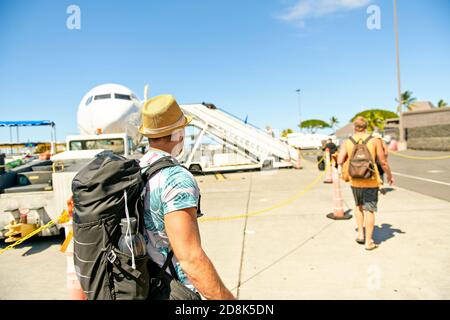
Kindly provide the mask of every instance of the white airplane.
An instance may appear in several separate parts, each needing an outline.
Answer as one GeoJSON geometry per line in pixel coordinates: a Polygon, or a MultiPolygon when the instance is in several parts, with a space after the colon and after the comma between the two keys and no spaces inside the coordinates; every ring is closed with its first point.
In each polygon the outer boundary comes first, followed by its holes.
{"type": "MultiPolygon", "coordinates": [[[[95,135],[102,134],[125,133],[132,139],[135,146],[139,144],[141,137],[138,131],[140,123],[140,111],[142,107],[142,103],[131,90],[122,85],[109,83],[100,85],[90,90],[82,99],[79,105],[77,117],[78,127],[81,135],[95,135]]],[[[145,89],[146,95],[148,89],[145,89]]]]}

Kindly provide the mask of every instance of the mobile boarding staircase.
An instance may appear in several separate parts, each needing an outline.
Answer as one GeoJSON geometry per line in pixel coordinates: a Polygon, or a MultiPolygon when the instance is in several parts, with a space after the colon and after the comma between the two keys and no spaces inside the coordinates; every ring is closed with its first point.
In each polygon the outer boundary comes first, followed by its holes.
{"type": "Polygon", "coordinates": [[[291,167],[296,160],[298,155],[297,150],[278,139],[273,137],[264,131],[224,111],[219,109],[212,104],[203,103],[201,104],[186,104],[180,106],[186,114],[191,115],[193,118],[191,125],[199,129],[200,133],[196,136],[195,142],[192,148],[185,158],[184,164],[187,168],[206,172],[210,171],[218,172],[248,169],[267,168],[274,168],[291,167]],[[216,165],[204,159],[199,160],[194,158],[204,136],[206,136],[217,143],[225,146],[234,153],[239,155],[240,162],[227,164],[216,165]]]}

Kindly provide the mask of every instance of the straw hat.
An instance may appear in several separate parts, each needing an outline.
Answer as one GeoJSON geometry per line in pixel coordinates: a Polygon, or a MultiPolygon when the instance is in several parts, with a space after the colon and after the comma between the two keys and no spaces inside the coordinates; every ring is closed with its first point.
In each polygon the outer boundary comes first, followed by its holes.
{"type": "Polygon", "coordinates": [[[174,131],[184,127],[190,123],[192,119],[192,117],[184,115],[181,109],[173,96],[168,94],[164,94],[151,98],[145,102],[141,111],[142,123],[138,131],[143,135],[150,138],[157,138],[170,135],[174,131]]]}

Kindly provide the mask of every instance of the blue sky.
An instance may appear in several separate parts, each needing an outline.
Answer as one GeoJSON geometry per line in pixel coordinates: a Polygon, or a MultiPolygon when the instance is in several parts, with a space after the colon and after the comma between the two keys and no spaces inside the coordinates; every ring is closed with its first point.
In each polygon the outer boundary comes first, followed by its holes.
{"type": "MultiPolygon", "coordinates": [[[[97,0],[45,1],[1,0],[0,5],[0,120],[31,120],[48,119],[56,122],[58,140],[64,140],[67,134],[77,134],[76,115],[78,103],[87,91],[98,84],[113,82],[125,85],[143,99],[143,86],[149,82],[151,95],[172,93],[180,103],[208,101],[242,118],[248,116],[249,122],[261,127],[269,125],[277,129],[296,128],[299,121],[296,89],[301,88],[302,119],[315,118],[326,120],[336,115],[343,126],[356,113],[366,108],[383,108],[395,111],[396,79],[392,0],[185,0],[113,1],[97,0]],[[381,30],[370,30],[366,27],[367,7],[373,3],[381,8],[381,30]],[[67,6],[77,4],[81,10],[81,30],[69,30],[66,26],[67,6]]],[[[402,86],[403,90],[411,90],[418,99],[436,102],[441,98],[450,103],[450,2],[446,0],[398,0],[402,86]]],[[[21,129],[21,140],[48,139],[50,131],[46,128],[21,129]]],[[[9,129],[0,128],[0,141],[9,141],[9,129]]]]}

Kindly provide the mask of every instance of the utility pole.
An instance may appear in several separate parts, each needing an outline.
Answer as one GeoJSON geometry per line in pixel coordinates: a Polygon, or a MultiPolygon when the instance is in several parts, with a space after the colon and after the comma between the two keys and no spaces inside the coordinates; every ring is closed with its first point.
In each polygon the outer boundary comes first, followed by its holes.
{"type": "Polygon", "coordinates": [[[399,50],[398,29],[397,6],[397,0],[394,0],[394,26],[396,46],[396,54],[397,76],[398,95],[398,99],[399,107],[398,105],[399,113],[399,149],[406,149],[406,144],[404,132],[403,121],[403,111],[401,87],[400,66],[399,50]]]}
{"type": "MultiPolygon", "coordinates": [[[[299,127],[301,124],[301,110],[300,95],[301,89],[297,89],[296,91],[298,95],[298,106],[299,122],[299,127]]],[[[301,128],[300,126],[300,133],[302,129],[301,128]]]]}

